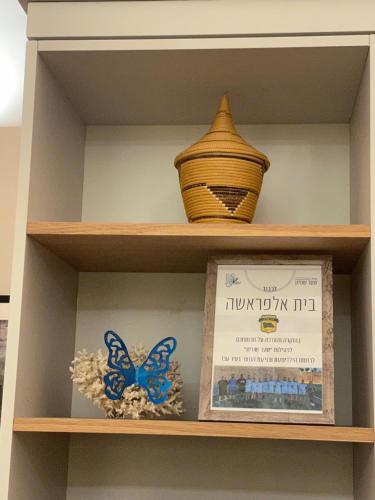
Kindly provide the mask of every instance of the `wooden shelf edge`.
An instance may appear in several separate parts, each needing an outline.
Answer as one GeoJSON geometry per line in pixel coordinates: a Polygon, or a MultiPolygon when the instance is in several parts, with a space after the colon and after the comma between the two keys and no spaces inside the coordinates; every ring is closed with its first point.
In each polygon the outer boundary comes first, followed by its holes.
{"type": "Polygon", "coordinates": [[[375,438],[374,428],[323,426],[283,424],[265,424],[214,422],[142,420],[136,421],[124,420],[89,419],[79,418],[15,418],[13,428],[15,432],[68,433],[109,434],[171,436],[210,437],[287,440],[319,441],[328,442],[367,443],[374,444],[375,438]]]}
{"type": "Polygon", "coordinates": [[[79,271],[94,272],[98,271],[111,272],[206,272],[207,259],[212,255],[255,253],[279,254],[332,255],[334,272],[339,273],[351,273],[370,239],[370,227],[366,225],[275,225],[201,224],[145,224],[66,222],[28,222],[27,235],[79,271]]]}
{"type": "Polygon", "coordinates": [[[231,237],[239,236],[268,237],[272,238],[279,237],[295,237],[346,238],[361,238],[370,239],[371,233],[369,225],[358,224],[324,225],[260,224],[241,225],[235,224],[193,224],[183,223],[179,224],[173,223],[103,223],[81,222],[62,222],[32,221],[27,223],[27,232],[28,236],[47,235],[58,235],[103,236],[107,235],[116,236],[182,236],[231,237]]]}

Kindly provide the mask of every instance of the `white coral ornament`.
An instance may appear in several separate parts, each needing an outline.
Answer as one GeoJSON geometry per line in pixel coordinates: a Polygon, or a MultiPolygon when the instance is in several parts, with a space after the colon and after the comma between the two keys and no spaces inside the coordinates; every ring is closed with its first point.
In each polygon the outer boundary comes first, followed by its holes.
{"type": "MultiPolygon", "coordinates": [[[[109,399],[105,393],[105,384],[102,378],[111,371],[107,364],[107,358],[100,349],[95,353],[89,353],[84,349],[77,354],[70,366],[71,378],[76,385],[79,391],[97,407],[101,409],[107,418],[129,418],[136,419],[161,417],[170,415],[181,416],[184,412],[182,396],[182,381],[179,362],[175,361],[169,362],[169,370],[165,375],[171,383],[166,400],[162,403],[156,404],[149,400],[146,390],[134,384],[125,388],[121,398],[116,400],[109,399]]],[[[147,358],[149,353],[142,344],[133,347],[130,351],[130,356],[135,365],[140,366],[147,358]]]]}

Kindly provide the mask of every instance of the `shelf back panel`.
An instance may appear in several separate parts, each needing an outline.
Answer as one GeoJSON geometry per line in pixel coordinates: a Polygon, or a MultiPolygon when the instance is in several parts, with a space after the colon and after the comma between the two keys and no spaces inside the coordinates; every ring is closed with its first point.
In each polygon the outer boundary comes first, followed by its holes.
{"type": "Polygon", "coordinates": [[[293,499],[314,500],[321,498],[332,500],[352,500],[352,445],[321,443],[288,443],[281,441],[270,441],[255,440],[250,442],[246,440],[205,438],[184,438],[140,436],[97,436],[73,435],[71,439],[69,477],[67,500],[117,500],[125,498],[135,498],[139,500],[174,500],[179,497],[188,500],[254,500],[289,500],[293,499]]]}
{"type": "MultiPolygon", "coordinates": [[[[85,170],[83,192],[82,221],[99,222],[187,222],[180,191],[177,171],[173,165],[174,157],[204,134],[208,130],[207,126],[88,126],[85,150],[85,170]]],[[[240,134],[249,142],[267,154],[271,162],[271,168],[266,172],[253,222],[257,223],[290,224],[347,224],[350,218],[349,135],[349,124],[299,124],[295,125],[243,125],[238,127],[240,134]]]]}
{"type": "MultiPolygon", "coordinates": [[[[174,336],[177,340],[177,348],[173,357],[181,363],[181,371],[184,384],[184,399],[187,411],[182,418],[196,420],[199,394],[205,284],[205,274],[93,273],[81,273],[78,299],[77,318],[76,352],[85,348],[94,354],[99,349],[106,353],[103,335],[108,330],[114,330],[123,338],[129,348],[142,342],[149,350],[160,340],[168,336],[174,336]]],[[[335,367],[336,391],[335,395],[336,421],[338,425],[352,425],[350,350],[350,279],[345,276],[334,276],[335,347],[338,357],[335,367]]],[[[99,418],[105,416],[101,412],[73,386],[72,417],[99,418]]]]}

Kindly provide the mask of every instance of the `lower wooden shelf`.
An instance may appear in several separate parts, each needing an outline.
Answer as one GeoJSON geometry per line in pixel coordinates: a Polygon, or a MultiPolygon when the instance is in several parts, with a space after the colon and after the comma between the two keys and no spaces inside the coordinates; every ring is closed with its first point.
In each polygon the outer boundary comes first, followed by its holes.
{"type": "Polygon", "coordinates": [[[17,432],[74,433],[111,434],[170,436],[188,436],[265,439],[340,442],[363,443],[375,443],[375,434],[373,428],[325,426],[282,424],[268,424],[213,422],[142,420],[137,421],[131,420],[118,420],[71,418],[15,418],[13,430],[17,432]]]}

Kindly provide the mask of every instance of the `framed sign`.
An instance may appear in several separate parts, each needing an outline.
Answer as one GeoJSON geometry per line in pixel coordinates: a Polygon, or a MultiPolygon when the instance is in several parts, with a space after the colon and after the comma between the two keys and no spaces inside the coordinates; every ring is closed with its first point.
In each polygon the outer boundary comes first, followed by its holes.
{"type": "Polygon", "coordinates": [[[334,424],[333,308],[332,303],[332,265],[330,256],[228,256],[220,258],[214,258],[209,261],[207,271],[205,314],[205,325],[200,393],[199,420],[206,420],[334,424]]]}

